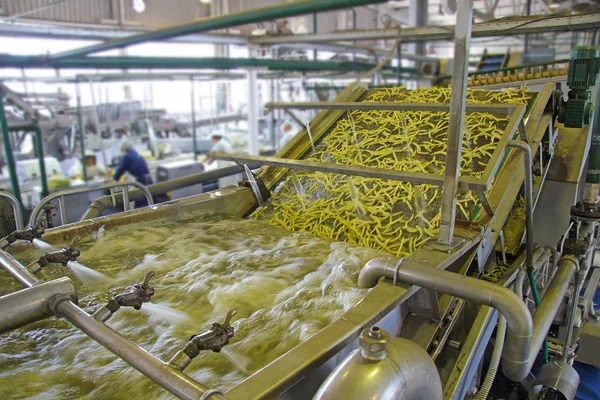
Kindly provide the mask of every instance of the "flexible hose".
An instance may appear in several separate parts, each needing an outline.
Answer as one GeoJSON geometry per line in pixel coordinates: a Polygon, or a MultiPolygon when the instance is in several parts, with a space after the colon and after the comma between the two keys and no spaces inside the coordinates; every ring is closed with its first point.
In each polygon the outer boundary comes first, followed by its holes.
{"type": "MultiPolygon", "coordinates": [[[[475,396],[475,400],[486,400],[488,396],[496,376],[500,362],[503,350],[506,333],[506,329],[507,325],[504,317],[500,315],[497,328],[496,339],[492,355],[489,363],[487,372],[483,382],[481,385],[479,390],[475,396]]],[[[523,295],[524,271],[519,270],[515,279],[513,289],[516,294],[522,299],[523,295]]]]}
{"type": "Polygon", "coordinates": [[[486,400],[495,379],[498,369],[503,350],[507,324],[505,318],[500,314],[494,347],[492,355],[485,378],[480,388],[475,397],[475,400],[486,400]]]}
{"type": "Polygon", "coordinates": [[[522,300],[523,298],[523,288],[525,273],[521,270],[520,269],[515,280],[514,287],[514,291],[522,300]]]}

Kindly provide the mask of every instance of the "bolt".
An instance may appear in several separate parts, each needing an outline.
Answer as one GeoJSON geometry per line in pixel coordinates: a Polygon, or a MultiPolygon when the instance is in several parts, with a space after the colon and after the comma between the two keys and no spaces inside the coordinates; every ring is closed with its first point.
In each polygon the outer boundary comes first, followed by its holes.
{"type": "Polygon", "coordinates": [[[361,353],[364,358],[376,361],[384,359],[386,355],[386,350],[389,334],[385,331],[377,327],[372,327],[372,328],[364,330],[359,337],[359,341],[361,348],[361,353]]]}

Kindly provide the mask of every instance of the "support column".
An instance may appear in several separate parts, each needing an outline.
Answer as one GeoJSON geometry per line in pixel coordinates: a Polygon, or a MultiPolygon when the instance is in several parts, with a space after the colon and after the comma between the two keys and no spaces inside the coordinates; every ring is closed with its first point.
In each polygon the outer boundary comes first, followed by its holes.
{"type": "MultiPolygon", "coordinates": [[[[410,26],[427,26],[428,0],[409,0],[409,19],[408,21],[410,26]]],[[[425,55],[426,51],[426,41],[420,41],[411,44],[411,50],[414,54],[421,55],[425,55]]],[[[415,61],[415,66],[420,68],[421,61],[415,61]]]]}
{"type": "Polygon", "coordinates": [[[193,151],[193,157],[194,161],[198,161],[197,136],[196,117],[195,94],[195,87],[194,78],[192,77],[190,78],[191,88],[191,111],[192,129],[193,151]]]}
{"type": "MultiPolygon", "coordinates": [[[[258,115],[259,102],[258,97],[258,88],[257,71],[254,69],[249,69],[248,72],[248,139],[249,155],[258,155],[259,151],[258,136],[259,132],[258,115]]],[[[250,57],[256,57],[256,51],[252,48],[250,51],[250,57]]]]}
{"type": "Polygon", "coordinates": [[[2,132],[2,137],[6,162],[8,169],[12,192],[14,196],[18,201],[20,206],[22,207],[22,201],[20,188],[17,175],[15,161],[13,155],[13,150],[10,143],[10,136],[3,100],[2,92],[0,90],[0,125],[2,132]]]}
{"type": "Polygon", "coordinates": [[[454,60],[454,72],[451,85],[450,113],[446,163],[444,179],[439,238],[439,242],[445,244],[452,244],[454,231],[457,197],[458,183],[460,171],[460,164],[464,131],[464,125],[466,102],[467,82],[470,42],[472,23],[473,0],[457,0],[457,19],[455,33],[454,60]]]}
{"type": "Polygon", "coordinates": [[[85,150],[85,128],[83,124],[83,111],[81,101],[81,91],[79,81],[76,81],[76,100],[77,106],[78,124],[78,128],[80,136],[81,161],[82,165],[82,174],[84,182],[88,182],[86,167],[85,150]]]}

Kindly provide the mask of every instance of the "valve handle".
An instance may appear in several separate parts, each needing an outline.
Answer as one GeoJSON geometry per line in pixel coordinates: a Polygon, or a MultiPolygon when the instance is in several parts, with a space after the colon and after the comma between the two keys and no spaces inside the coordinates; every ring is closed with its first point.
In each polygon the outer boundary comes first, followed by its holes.
{"type": "Polygon", "coordinates": [[[155,272],[153,270],[149,270],[145,275],[145,276],[141,285],[142,288],[147,290],[150,286],[150,280],[155,276],[155,272]]]}

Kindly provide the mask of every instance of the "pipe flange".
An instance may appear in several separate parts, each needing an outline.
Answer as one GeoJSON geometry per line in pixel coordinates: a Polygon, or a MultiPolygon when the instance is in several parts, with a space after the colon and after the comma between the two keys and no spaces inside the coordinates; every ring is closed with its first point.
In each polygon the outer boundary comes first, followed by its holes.
{"type": "Polygon", "coordinates": [[[402,262],[406,259],[403,257],[399,259],[396,264],[395,269],[393,280],[393,285],[395,286],[397,282],[398,273],[402,262]]]}
{"type": "Polygon", "coordinates": [[[201,400],[205,400],[209,399],[209,397],[213,395],[217,395],[224,396],[223,392],[219,389],[209,389],[198,399],[201,400]]]}
{"type": "Polygon", "coordinates": [[[576,268],[576,271],[579,271],[580,269],[579,263],[579,259],[576,257],[572,255],[564,255],[559,259],[561,260],[565,260],[570,262],[574,264],[576,268]]]}
{"type": "Polygon", "coordinates": [[[56,294],[48,299],[48,306],[55,316],[59,318],[63,317],[57,312],[57,306],[63,301],[72,301],[75,305],[79,302],[76,294],[68,295],[70,294],[56,294]]]}

